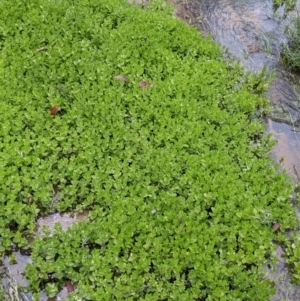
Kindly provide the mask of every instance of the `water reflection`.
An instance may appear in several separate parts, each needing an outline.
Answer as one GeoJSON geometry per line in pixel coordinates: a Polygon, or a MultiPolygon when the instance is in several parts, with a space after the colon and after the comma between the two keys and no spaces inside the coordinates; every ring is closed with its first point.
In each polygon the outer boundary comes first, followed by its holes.
{"type": "Polygon", "coordinates": [[[294,179],[297,184],[300,177],[300,132],[295,131],[294,127],[286,124],[280,123],[275,122],[270,119],[268,121],[268,132],[272,133],[273,137],[277,140],[277,143],[271,152],[270,155],[276,159],[276,161],[280,161],[281,158],[283,158],[282,165],[294,179]]]}

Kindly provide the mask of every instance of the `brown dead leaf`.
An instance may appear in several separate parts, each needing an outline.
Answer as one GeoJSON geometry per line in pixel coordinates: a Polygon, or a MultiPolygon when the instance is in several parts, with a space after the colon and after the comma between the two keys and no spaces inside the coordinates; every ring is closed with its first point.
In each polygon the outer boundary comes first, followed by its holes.
{"type": "Polygon", "coordinates": [[[280,224],[279,223],[275,223],[272,227],[274,230],[275,231],[279,230],[280,228],[280,224]]]}
{"type": "Polygon", "coordinates": [[[70,293],[74,291],[74,287],[73,286],[69,280],[66,280],[65,282],[67,289],[68,293],[70,293]]]}
{"type": "Polygon", "coordinates": [[[59,110],[59,106],[55,105],[51,107],[50,110],[50,114],[52,115],[56,115],[59,110]]]}
{"type": "Polygon", "coordinates": [[[153,84],[149,82],[143,81],[142,80],[139,84],[139,87],[142,88],[147,87],[145,86],[153,87],[153,84]]]}
{"type": "Polygon", "coordinates": [[[130,82],[129,78],[125,76],[121,75],[117,75],[116,77],[115,75],[115,79],[116,79],[120,81],[130,82]]]}

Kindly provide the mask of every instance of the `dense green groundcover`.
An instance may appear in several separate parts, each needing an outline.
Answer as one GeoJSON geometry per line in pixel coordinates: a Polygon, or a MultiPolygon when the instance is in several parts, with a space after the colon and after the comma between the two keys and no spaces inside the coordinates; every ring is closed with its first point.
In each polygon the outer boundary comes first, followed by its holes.
{"type": "Polygon", "coordinates": [[[262,96],[265,86],[264,75],[244,76],[242,68],[223,59],[219,47],[206,37],[171,16],[171,9],[157,1],[151,1],[150,8],[142,9],[120,0],[28,0],[0,0],[0,207],[0,253],[10,250],[12,242],[26,249],[34,234],[36,218],[54,211],[89,210],[89,219],[75,225],[65,233],[57,226],[53,237],[46,233],[31,243],[33,263],[27,266],[26,271],[36,301],[41,288],[53,297],[68,279],[74,287],[67,300],[179,300],[266,301],[274,291],[262,273],[262,265],[271,258],[275,247],[272,241],[285,241],[284,231],[295,227],[295,216],[290,204],[291,184],[285,175],[277,173],[277,168],[267,156],[272,144],[269,136],[262,138],[264,126],[254,117],[264,113],[268,103],[262,96]],[[274,232],[273,223],[280,223],[280,229],[274,232]]]}

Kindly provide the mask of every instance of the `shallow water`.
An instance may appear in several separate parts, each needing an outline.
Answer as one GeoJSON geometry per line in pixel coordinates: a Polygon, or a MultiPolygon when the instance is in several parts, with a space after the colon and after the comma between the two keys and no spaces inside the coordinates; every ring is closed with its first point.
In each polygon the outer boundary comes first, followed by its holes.
{"type": "Polygon", "coordinates": [[[277,143],[273,149],[270,154],[273,157],[278,161],[283,157],[282,165],[285,170],[294,178],[295,183],[298,183],[300,178],[300,132],[296,131],[294,127],[283,123],[279,123],[272,121],[270,118],[268,121],[268,132],[272,134],[277,143]]]}

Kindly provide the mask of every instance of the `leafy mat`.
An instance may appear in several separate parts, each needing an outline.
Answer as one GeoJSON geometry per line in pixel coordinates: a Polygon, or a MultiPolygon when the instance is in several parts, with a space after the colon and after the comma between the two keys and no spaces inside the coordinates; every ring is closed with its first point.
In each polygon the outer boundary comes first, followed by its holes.
{"type": "Polygon", "coordinates": [[[0,180],[0,252],[9,251],[12,242],[24,249],[31,248],[33,263],[25,268],[34,300],[38,300],[39,291],[44,288],[49,296],[54,296],[66,282],[73,285],[67,300],[179,300],[266,301],[274,291],[262,273],[262,267],[272,256],[275,247],[272,241],[285,241],[284,230],[295,228],[295,214],[289,202],[292,187],[286,176],[277,172],[277,167],[267,155],[273,144],[269,136],[262,137],[265,127],[255,116],[264,114],[268,101],[262,96],[266,86],[265,74],[246,75],[240,67],[224,60],[220,48],[208,38],[171,16],[172,9],[159,1],[151,1],[150,8],[142,9],[120,0],[11,1],[3,0],[0,4],[0,180]],[[46,232],[29,244],[34,236],[36,219],[53,211],[89,211],[89,218],[64,232],[57,226],[53,236],[46,232]]]}

